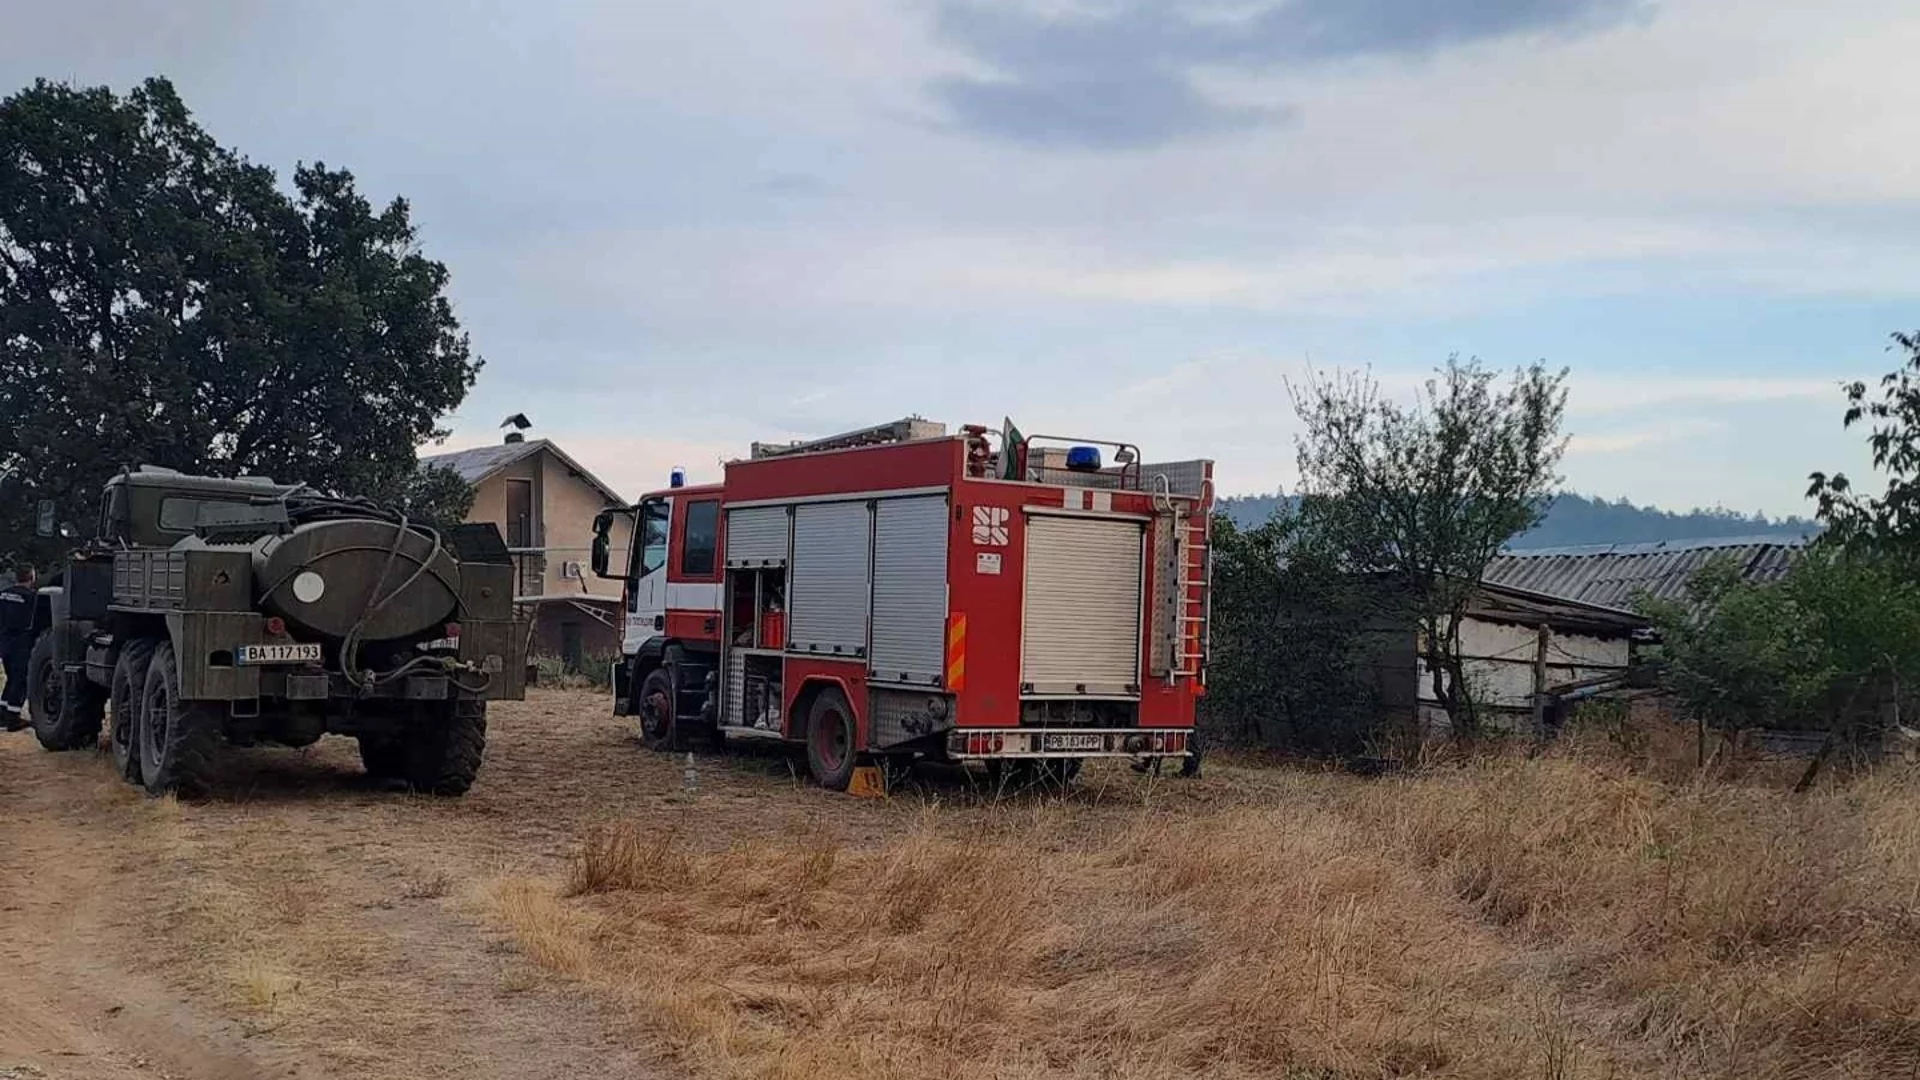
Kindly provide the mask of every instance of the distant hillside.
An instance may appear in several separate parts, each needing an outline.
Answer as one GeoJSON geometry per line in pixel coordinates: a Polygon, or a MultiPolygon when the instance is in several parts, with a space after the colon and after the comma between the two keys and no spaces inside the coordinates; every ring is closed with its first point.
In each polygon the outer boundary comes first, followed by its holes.
{"type": "MultiPolygon", "coordinates": [[[[1777,519],[1720,509],[1699,509],[1677,512],[1637,506],[1625,500],[1610,501],[1567,492],[1558,498],[1540,526],[1512,542],[1515,549],[1734,537],[1800,538],[1818,531],[1817,524],[1797,516],[1777,519]]],[[[1241,525],[1254,525],[1266,520],[1282,505],[1280,496],[1223,497],[1219,504],[1241,525]]]]}

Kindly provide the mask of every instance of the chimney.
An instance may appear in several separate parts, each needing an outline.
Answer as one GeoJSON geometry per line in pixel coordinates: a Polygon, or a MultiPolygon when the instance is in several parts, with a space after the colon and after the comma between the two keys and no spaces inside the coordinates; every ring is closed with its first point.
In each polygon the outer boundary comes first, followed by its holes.
{"type": "Polygon", "coordinates": [[[504,428],[513,428],[505,435],[504,443],[510,445],[524,442],[524,431],[532,425],[524,413],[515,413],[504,420],[500,426],[504,428]]]}

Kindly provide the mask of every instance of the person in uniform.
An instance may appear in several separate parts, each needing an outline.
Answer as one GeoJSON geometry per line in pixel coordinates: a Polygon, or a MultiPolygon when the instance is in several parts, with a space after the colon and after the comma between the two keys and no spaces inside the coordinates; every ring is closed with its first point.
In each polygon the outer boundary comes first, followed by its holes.
{"type": "Polygon", "coordinates": [[[25,704],[28,681],[28,668],[34,641],[33,625],[37,590],[35,572],[31,565],[22,564],[15,567],[15,584],[0,592],[0,659],[4,664],[5,689],[0,690],[0,725],[9,731],[16,731],[26,726],[25,704]]]}

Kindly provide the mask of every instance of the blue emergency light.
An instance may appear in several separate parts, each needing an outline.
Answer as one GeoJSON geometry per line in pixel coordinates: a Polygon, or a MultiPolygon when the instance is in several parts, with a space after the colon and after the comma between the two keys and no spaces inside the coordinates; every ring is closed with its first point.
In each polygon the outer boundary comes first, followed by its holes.
{"type": "Polygon", "coordinates": [[[1066,457],[1066,466],[1069,470],[1093,472],[1101,469],[1102,463],[1100,450],[1093,446],[1075,446],[1068,449],[1066,457]]]}
{"type": "Polygon", "coordinates": [[[685,485],[686,475],[684,468],[680,467],[675,467],[671,470],[670,477],[670,487],[676,489],[683,487],[685,485]]]}

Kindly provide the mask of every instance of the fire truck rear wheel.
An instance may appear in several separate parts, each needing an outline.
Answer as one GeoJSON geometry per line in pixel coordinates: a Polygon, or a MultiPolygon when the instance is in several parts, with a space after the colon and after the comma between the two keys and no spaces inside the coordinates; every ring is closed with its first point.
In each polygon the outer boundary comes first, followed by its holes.
{"type": "Polygon", "coordinates": [[[426,715],[407,733],[405,778],[415,791],[441,796],[461,796],[469,790],[478,772],[484,753],[486,733],[486,701],[481,699],[462,698],[430,705],[426,715]]]}
{"type": "Polygon", "coordinates": [[[135,729],[143,783],[149,794],[157,796],[171,792],[202,794],[208,787],[221,737],[221,714],[208,703],[181,700],[174,650],[169,642],[159,642],[152,651],[144,684],[142,704],[135,729]]]}
{"type": "Polygon", "coordinates": [[[667,668],[659,668],[650,672],[642,682],[635,710],[640,720],[642,743],[649,749],[657,751],[679,751],[687,749],[684,727],[676,714],[676,693],[672,675],[667,668]]]}
{"type": "Polygon", "coordinates": [[[133,783],[142,783],[139,744],[139,719],[144,703],[145,681],[155,643],[152,639],[138,638],[124,645],[114,667],[109,700],[110,745],[116,771],[125,779],[133,783]]]}
{"type": "Polygon", "coordinates": [[[36,737],[45,749],[55,751],[86,749],[97,745],[105,709],[105,696],[82,677],[70,677],[61,671],[55,659],[53,633],[42,633],[30,654],[26,704],[36,737]]]}
{"type": "Polygon", "coordinates": [[[855,724],[852,709],[839,689],[828,687],[817,693],[809,710],[806,736],[807,756],[810,772],[821,786],[830,790],[845,790],[851,781],[858,759],[855,743],[855,724]]]}

